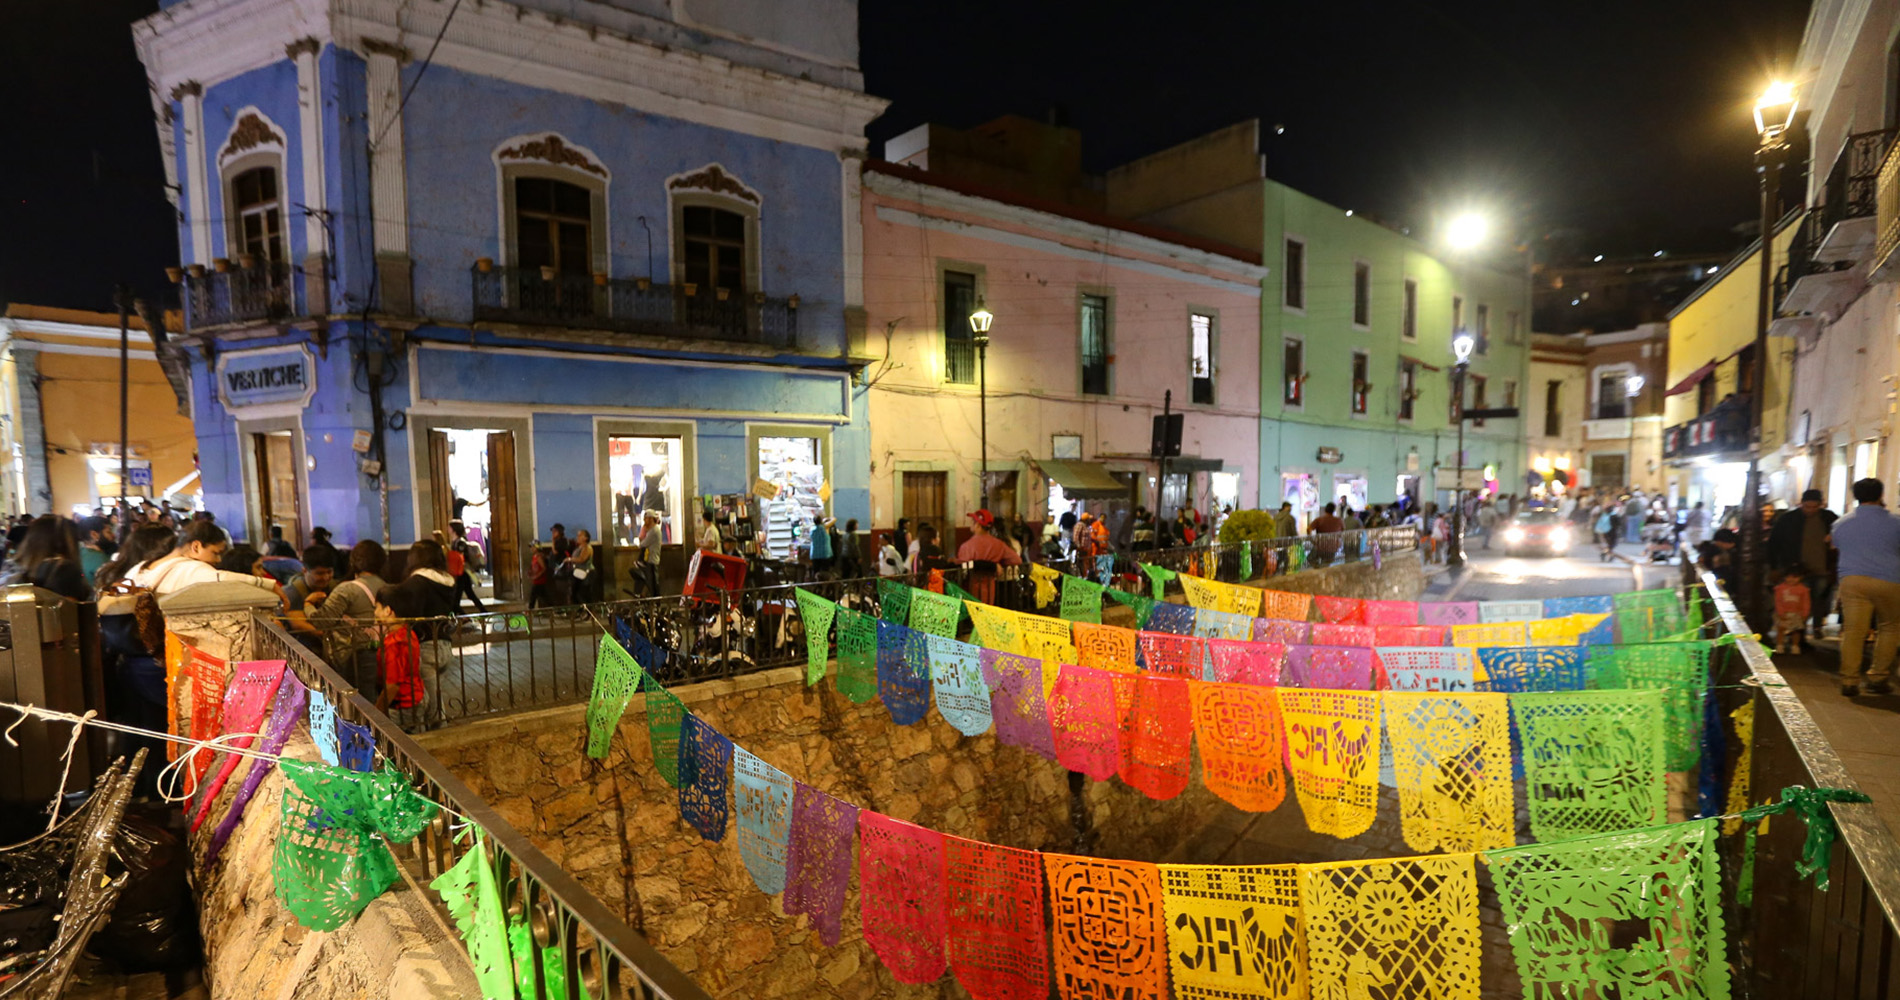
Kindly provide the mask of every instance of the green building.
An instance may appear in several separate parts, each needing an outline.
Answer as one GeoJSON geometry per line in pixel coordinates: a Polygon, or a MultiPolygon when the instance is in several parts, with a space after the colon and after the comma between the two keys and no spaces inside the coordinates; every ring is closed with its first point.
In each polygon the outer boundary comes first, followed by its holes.
{"type": "MultiPolygon", "coordinates": [[[[1470,330],[1479,345],[1471,360],[1464,405],[1474,409],[1523,405],[1529,349],[1530,287],[1526,256],[1509,247],[1480,245],[1467,256],[1436,249],[1426,241],[1267,179],[1258,147],[1258,123],[1246,121],[1111,171],[1108,211],[1260,250],[1268,272],[1262,284],[1260,372],[1260,506],[1291,500],[1304,517],[1325,501],[1349,495],[1354,506],[1391,502],[1405,492],[1424,502],[1449,502],[1450,491],[1435,489],[1434,469],[1444,469],[1447,487],[1459,462],[1452,393],[1454,331],[1470,330]]],[[[1521,419],[1493,419],[1465,425],[1465,467],[1488,471],[1495,491],[1523,493],[1525,430],[1521,419]]]]}

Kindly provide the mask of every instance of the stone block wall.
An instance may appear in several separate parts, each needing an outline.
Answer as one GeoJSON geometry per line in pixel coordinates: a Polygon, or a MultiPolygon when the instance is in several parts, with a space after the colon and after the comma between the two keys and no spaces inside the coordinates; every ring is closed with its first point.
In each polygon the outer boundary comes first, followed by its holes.
{"type": "MultiPolygon", "coordinates": [[[[584,758],[584,706],[547,710],[462,725],[422,736],[422,743],[540,847],[656,944],[675,963],[715,996],[864,998],[963,996],[952,977],[922,988],[897,984],[862,941],[856,873],[848,892],[841,944],[827,949],[804,917],[786,917],[778,899],[758,891],[738,856],[735,819],[722,843],[706,842],[679,818],[676,792],[654,771],[641,697],[635,698],[603,763],[584,758]]],[[[881,703],[852,704],[826,683],[807,689],[798,667],[672,689],[691,710],[734,741],[799,780],[864,807],[949,834],[1021,848],[1143,860],[1175,859],[1189,835],[1229,808],[1203,789],[1197,773],[1186,792],[1170,802],[1154,802],[1117,781],[1085,784],[1079,795],[1084,827],[1079,849],[1068,771],[1029,752],[1000,744],[993,733],[965,738],[934,713],[917,726],[895,726],[881,703]]]]}

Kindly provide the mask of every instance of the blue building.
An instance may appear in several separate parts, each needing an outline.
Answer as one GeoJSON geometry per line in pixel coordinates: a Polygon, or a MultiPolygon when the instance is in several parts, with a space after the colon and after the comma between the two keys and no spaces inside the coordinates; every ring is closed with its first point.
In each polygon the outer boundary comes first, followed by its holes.
{"type": "Polygon", "coordinates": [[[180,286],[206,505],[240,537],[260,538],[272,524],[294,538],[325,525],[344,543],[370,537],[401,548],[460,514],[489,541],[499,593],[517,593],[528,544],[558,522],[612,544],[626,541],[645,510],[660,510],[670,542],[691,541],[704,495],[750,494],[764,480],[764,546],[783,550],[800,524],[826,513],[868,520],[869,433],[852,359],[863,354],[858,189],[864,126],[884,105],[861,91],[854,0],[423,0],[161,0],[160,11],[135,26],[179,215],[180,286]]]}

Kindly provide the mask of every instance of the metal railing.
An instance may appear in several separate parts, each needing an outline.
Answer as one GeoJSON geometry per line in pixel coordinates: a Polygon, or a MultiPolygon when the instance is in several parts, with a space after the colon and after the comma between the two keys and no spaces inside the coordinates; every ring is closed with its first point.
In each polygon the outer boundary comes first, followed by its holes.
{"type": "MultiPolygon", "coordinates": [[[[1729,942],[1742,983],[1737,995],[1771,997],[1890,997],[1900,990],[1900,847],[1871,804],[1834,803],[1830,807],[1841,832],[1828,863],[1829,888],[1823,892],[1795,872],[1806,835],[1804,824],[1790,816],[1775,820],[1757,839],[1753,906],[1728,908],[1729,942]]],[[[1721,663],[1711,692],[1723,717],[1747,701],[1755,706],[1749,787],[1757,801],[1791,785],[1854,789],[1857,785],[1811,715],[1759,644],[1743,639],[1721,663]]],[[[1744,634],[1749,630],[1713,573],[1688,567],[1684,575],[1706,594],[1717,615],[1707,626],[1711,631],[1744,634]]],[[[1731,898],[1741,866],[1742,837],[1728,837],[1723,860],[1725,898],[1731,898]]]]}
{"type": "Polygon", "coordinates": [[[747,293],[682,284],[657,283],[645,278],[631,279],[554,272],[549,269],[475,266],[471,272],[474,319],[536,325],[553,325],[690,339],[727,341],[793,349],[797,346],[799,297],[772,298],[756,292],[747,293]]]}
{"type": "Polygon", "coordinates": [[[1749,446],[1748,413],[1744,408],[1736,407],[1727,411],[1715,412],[1684,423],[1667,428],[1664,433],[1663,456],[1667,459],[1681,458],[1746,451],[1749,446]]]}
{"type": "MultiPolygon", "coordinates": [[[[697,595],[630,599],[531,610],[388,622],[335,623],[295,634],[318,650],[336,672],[364,690],[375,690],[376,652],[395,623],[414,630],[430,668],[424,672],[425,687],[434,685],[427,704],[390,711],[396,724],[415,730],[501,713],[579,703],[589,698],[602,630],[626,627],[668,652],[652,673],[668,686],[723,679],[804,663],[809,653],[794,591],[803,588],[851,609],[880,614],[879,577],[771,585],[697,595]]],[[[1291,548],[1301,548],[1303,570],[1416,551],[1419,536],[1408,527],[1253,541],[1252,581],[1292,572],[1291,548]]],[[[1148,588],[1134,560],[1239,583],[1241,543],[1140,552],[1116,557],[1114,584],[1143,593],[1148,588]]],[[[1004,567],[988,577],[973,567],[943,570],[945,579],[1007,610],[1050,613],[1036,605],[1033,581],[1024,567],[1004,567]]],[[[1097,576],[1098,565],[1072,558],[1049,563],[1062,571],[1097,576]]],[[[920,587],[928,586],[928,575],[882,578],[920,587]]]]}
{"type": "Polygon", "coordinates": [[[1895,251],[1900,248],[1900,142],[1889,145],[1881,162],[1876,181],[1876,236],[1873,260],[1873,273],[1880,277],[1892,277],[1895,251]]]}
{"type": "MultiPolygon", "coordinates": [[[[91,709],[105,714],[109,708],[99,649],[97,605],[75,601],[29,585],[0,587],[0,700],[41,706],[80,715],[91,709]]],[[[86,788],[106,768],[110,742],[103,730],[90,729],[74,749],[71,770],[61,788],[62,760],[70,734],[64,724],[31,719],[21,722],[6,741],[0,741],[0,803],[37,809],[56,795],[86,788]]]]}
{"type": "MultiPolygon", "coordinates": [[[[473,822],[485,832],[490,856],[508,913],[526,915],[536,950],[556,948],[564,972],[565,992],[552,991],[540,961],[523,962],[516,975],[533,978],[535,995],[562,999],[634,997],[640,1000],[701,1000],[710,996],[526,837],[332,669],[272,620],[261,616],[252,622],[250,657],[255,659],[284,660],[306,686],[325,695],[335,706],[338,718],[370,728],[382,758],[406,776],[418,794],[473,822]]],[[[440,812],[429,828],[408,845],[390,845],[399,858],[424,885],[454,865],[474,842],[458,843],[451,834],[451,815],[440,812]]]]}
{"type": "Polygon", "coordinates": [[[1821,199],[1813,214],[1820,216],[1819,230],[1822,239],[1832,226],[1842,221],[1876,214],[1878,182],[1885,158],[1894,144],[1895,129],[1884,129],[1854,134],[1847,137],[1822,187],[1821,199]]]}
{"type": "Polygon", "coordinates": [[[295,315],[295,301],[289,264],[265,261],[246,267],[233,263],[225,270],[207,270],[197,265],[181,275],[180,287],[187,329],[198,329],[234,323],[285,319],[295,315]]]}

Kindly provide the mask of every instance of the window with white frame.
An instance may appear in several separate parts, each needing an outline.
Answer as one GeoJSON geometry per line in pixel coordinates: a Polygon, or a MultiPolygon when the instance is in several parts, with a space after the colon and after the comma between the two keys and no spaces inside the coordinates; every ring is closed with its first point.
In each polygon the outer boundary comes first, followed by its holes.
{"type": "Polygon", "coordinates": [[[285,246],[283,223],[283,204],[280,189],[280,173],[276,163],[251,167],[233,175],[229,184],[233,256],[247,255],[262,263],[281,264],[288,256],[285,246]]]}
{"type": "Polygon", "coordinates": [[[1289,309],[1304,310],[1305,306],[1304,286],[1306,247],[1304,241],[1288,237],[1284,242],[1283,271],[1284,306],[1289,309]]]}
{"type": "Polygon", "coordinates": [[[1355,415],[1366,415],[1369,409],[1370,379],[1370,362],[1368,352],[1361,350],[1352,351],[1350,401],[1351,413],[1355,415]]]}
{"type": "Polygon", "coordinates": [[[1304,342],[1296,337],[1286,337],[1283,342],[1283,406],[1297,408],[1303,405],[1303,388],[1306,377],[1304,361],[1304,342]]]}
{"type": "Polygon", "coordinates": [[[1353,324],[1362,329],[1370,326],[1371,279],[1371,265],[1364,261],[1355,261],[1353,267],[1353,324]]]}
{"type": "Polygon", "coordinates": [[[1197,312],[1190,314],[1190,360],[1191,400],[1196,404],[1212,406],[1215,402],[1215,364],[1214,360],[1215,318],[1209,314],[1197,312]]]}
{"type": "Polygon", "coordinates": [[[1404,340],[1415,341],[1418,335],[1417,325],[1418,311],[1418,286],[1416,280],[1407,278],[1403,283],[1403,294],[1401,335],[1404,340]]]}

